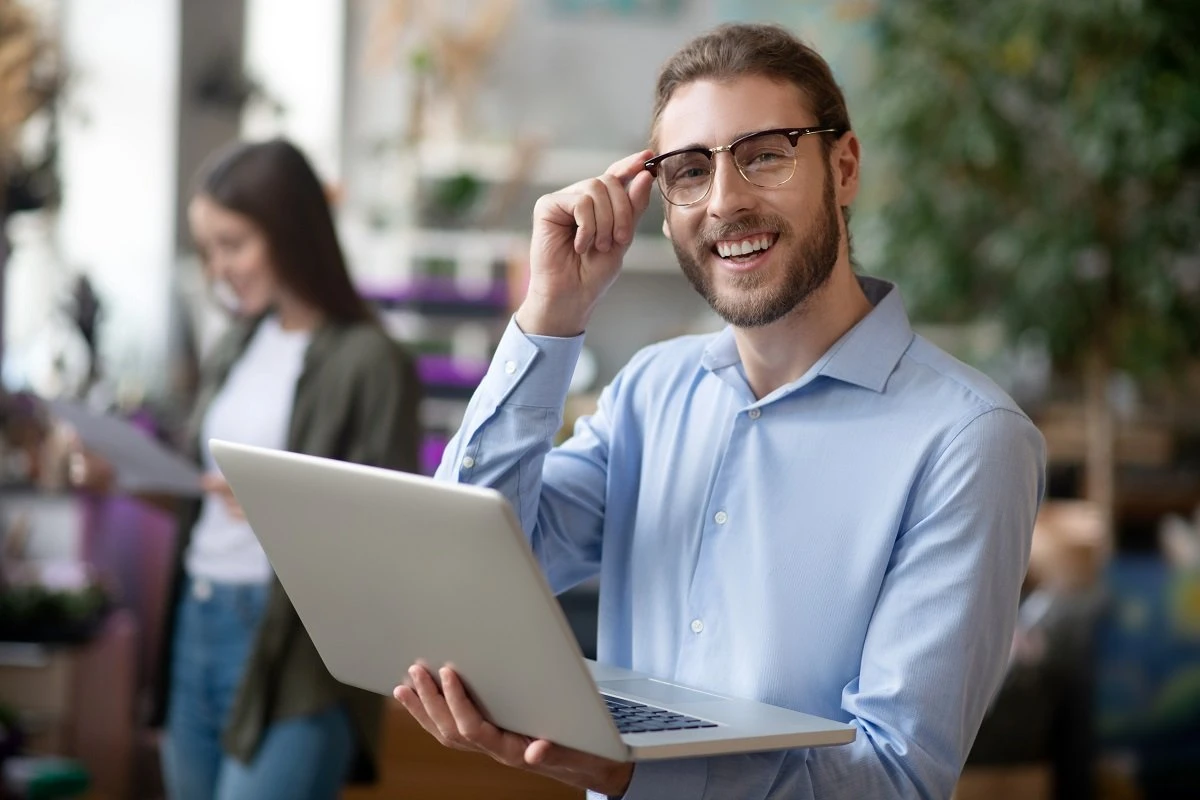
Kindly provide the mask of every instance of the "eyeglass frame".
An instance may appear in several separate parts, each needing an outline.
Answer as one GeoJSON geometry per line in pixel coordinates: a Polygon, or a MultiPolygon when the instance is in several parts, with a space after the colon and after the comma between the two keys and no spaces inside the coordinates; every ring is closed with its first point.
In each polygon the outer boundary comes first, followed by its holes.
{"type": "MultiPolygon", "coordinates": [[[[716,173],[715,158],[718,153],[730,152],[741,143],[752,138],[775,134],[782,135],[789,139],[790,145],[795,148],[801,138],[814,134],[833,133],[841,137],[849,128],[827,127],[818,126],[814,127],[769,129],[748,133],[739,137],[727,145],[710,148],[695,146],[682,148],[657,155],[643,163],[644,168],[652,174],[661,194],[666,202],[677,207],[688,207],[704,201],[711,192],[716,173]],[[660,182],[658,168],[663,161],[670,157],[693,152],[705,155],[713,166],[705,192],[696,200],[686,203],[676,203],[670,200],[660,182]]],[[[786,184],[795,174],[795,167],[798,160],[794,158],[792,172],[782,181],[769,187],[760,187],[748,178],[735,157],[734,164],[738,172],[748,183],[759,188],[774,188],[786,184]]]]}

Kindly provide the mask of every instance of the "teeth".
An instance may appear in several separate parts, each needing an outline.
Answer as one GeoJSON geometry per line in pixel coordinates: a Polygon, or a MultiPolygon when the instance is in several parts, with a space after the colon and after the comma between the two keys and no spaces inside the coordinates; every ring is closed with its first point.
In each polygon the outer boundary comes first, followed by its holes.
{"type": "Polygon", "coordinates": [[[745,240],[733,243],[717,242],[716,249],[721,257],[726,258],[742,255],[746,255],[757,251],[767,249],[771,244],[769,236],[760,238],[745,240]]]}

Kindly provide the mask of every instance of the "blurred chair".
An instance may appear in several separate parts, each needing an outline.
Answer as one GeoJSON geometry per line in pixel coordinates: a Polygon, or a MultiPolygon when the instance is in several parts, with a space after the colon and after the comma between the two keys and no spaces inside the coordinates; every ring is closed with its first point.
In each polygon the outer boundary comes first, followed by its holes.
{"type": "Polygon", "coordinates": [[[1096,634],[1104,609],[1100,577],[1109,559],[1099,511],[1088,502],[1052,500],[1045,502],[1035,525],[1030,566],[1018,618],[1007,675],[984,720],[969,757],[955,799],[1020,797],[1024,800],[1088,800],[1095,796],[1096,738],[1095,734],[1096,634]]]}

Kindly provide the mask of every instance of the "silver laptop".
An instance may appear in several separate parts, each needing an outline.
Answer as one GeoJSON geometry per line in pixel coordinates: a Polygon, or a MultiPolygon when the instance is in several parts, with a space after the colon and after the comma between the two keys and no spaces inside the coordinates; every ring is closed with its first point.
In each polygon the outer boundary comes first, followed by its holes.
{"type": "Polygon", "coordinates": [[[412,663],[453,664],[485,716],[502,728],[616,760],[662,759],[849,743],[857,731],[849,725],[754,701],[725,697],[585,660],[505,497],[495,490],[451,484],[416,475],[212,440],[211,450],[330,673],[341,682],[389,696],[412,663]]]}

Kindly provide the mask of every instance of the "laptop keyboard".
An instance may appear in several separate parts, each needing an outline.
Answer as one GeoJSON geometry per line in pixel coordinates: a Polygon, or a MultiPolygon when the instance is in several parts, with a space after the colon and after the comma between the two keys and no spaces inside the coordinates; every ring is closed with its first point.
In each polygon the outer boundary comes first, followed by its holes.
{"type": "Polygon", "coordinates": [[[715,723],[628,700],[607,695],[602,695],[619,732],[624,733],[652,732],[717,727],[715,723]]]}

